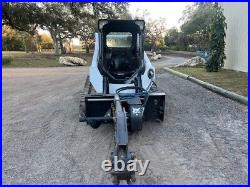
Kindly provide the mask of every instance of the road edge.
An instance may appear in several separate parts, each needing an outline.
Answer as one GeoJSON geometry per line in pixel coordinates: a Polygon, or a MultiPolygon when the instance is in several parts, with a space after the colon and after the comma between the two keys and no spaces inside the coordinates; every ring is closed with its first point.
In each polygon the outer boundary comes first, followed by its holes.
{"type": "Polygon", "coordinates": [[[204,81],[202,81],[198,79],[183,73],[181,73],[172,69],[165,67],[164,66],[164,70],[165,70],[170,73],[184,79],[188,80],[201,86],[212,91],[225,97],[229,98],[245,105],[248,105],[248,97],[243,96],[238,94],[234,92],[229,91],[222,88],[209,83],[204,81]]]}

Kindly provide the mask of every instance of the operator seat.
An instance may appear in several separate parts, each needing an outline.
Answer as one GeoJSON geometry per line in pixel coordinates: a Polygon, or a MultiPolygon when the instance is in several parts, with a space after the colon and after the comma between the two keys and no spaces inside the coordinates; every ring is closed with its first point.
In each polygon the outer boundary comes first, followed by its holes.
{"type": "Polygon", "coordinates": [[[137,69],[136,63],[136,59],[134,58],[129,50],[116,50],[111,53],[110,58],[108,61],[109,71],[115,78],[122,78],[122,79],[131,77],[132,75],[137,69]]]}

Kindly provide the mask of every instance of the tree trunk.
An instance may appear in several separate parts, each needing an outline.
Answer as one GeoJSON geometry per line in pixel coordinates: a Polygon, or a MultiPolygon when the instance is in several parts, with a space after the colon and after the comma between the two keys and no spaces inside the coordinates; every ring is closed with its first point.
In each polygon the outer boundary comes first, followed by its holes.
{"type": "Polygon", "coordinates": [[[87,54],[91,53],[90,52],[90,46],[87,40],[85,40],[85,49],[87,54]]]}
{"type": "Polygon", "coordinates": [[[59,42],[61,50],[61,54],[65,54],[66,52],[64,48],[62,39],[61,38],[59,34],[59,42]]]}
{"type": "Polygon", "coordinates": [[[63,43],[61,39],[59,39],[59,42],[61,50],[61,54],[65,54],[66,52],[64,48],[63,43]]]}
{"type": "Polygon", "coordinates": [[[41,53],[41,48],[37,41],[38,40],[34,37],[36,36],[32,36],[33,40],[33,42],[35,45],[38,53],[41,53]]]}
{"type": "Polygon", "coordinates": [[[72,47],[71,49],[72,45],[71,47],[72,38],[70,38],[69,41],[69,51],[71,54],[72,51],[72,47]]]}
{"type": "Polygon", "coordinates": [[[53,41],[53,44],[55,55],[59,55],[59,48],[57,39],[56,34],[57,33],[53,32],[50,28],[49,31],[53,41]]]}
{"type": "Polygon", "coordinates": [[[55,39],[54,41],[53,39],[53,43],[56,56],[57,55],[59,55],[60,51],[59,53],[59,48],[57,39],[55,39]]]}
{"type": "Polygon", "coordinates": [[[25,40],[23,35],[20,36],[22,36],[22,40],[25,50],[26,53],[28,53],[28,52],[25,40]]]}
{"type": "Polygon", "coordinates": [[[85,48],[86,48],[86,53],[89,54],[90,52],[90,48],[87,44],[85,48]]]}

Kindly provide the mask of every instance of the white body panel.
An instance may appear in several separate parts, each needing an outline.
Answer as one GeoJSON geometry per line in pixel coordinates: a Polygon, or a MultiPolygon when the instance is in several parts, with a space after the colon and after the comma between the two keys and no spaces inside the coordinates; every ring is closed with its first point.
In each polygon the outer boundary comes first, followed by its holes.
{"type": "MultiPolygon", "coordinates": [[[[89,72],[90,77],[90,81],[98,94],[103,92],[103,78],[98,69],[97,65],[98,61],[99,47],[99,40],[98,33],[96,33],[95,36],[95,48],[93,56],[92,63],[90,67],[90,74],[89,72]]],[[[149,90],[151,86],[152,80],[154,80],[155,78],[155,69],[150,62],[150,61],[145,52],[144,53],[144,59],[145,67],[145,71],[141,78],[142,80],[142,85],[144,89],[149,90]],[[151,79],[149,79],[147,74],[149,69],[153,69],[154,73],[154,77],[151,81],[151,79]]],[[[109,92],[111,93],[115,93],[117,89],[122,87],[129,86],[135,86],[131,84],[109,84],[109,92]]],[[[135,91],[133,90],[126,90],[127,93],[131,92],[131,93],[135,91]]]]}
{"type": "Polygon", "coordinates": [[[97,93],[102,93],[103,89],[103,78],[99,71],[97,66],[97,62],[99,50],[99,40],[98,33],[95,33],[95,48],[93,56],[92,63],[90,67],[90,73],[89,71],[90,81],[95,89],[97,93]]]}

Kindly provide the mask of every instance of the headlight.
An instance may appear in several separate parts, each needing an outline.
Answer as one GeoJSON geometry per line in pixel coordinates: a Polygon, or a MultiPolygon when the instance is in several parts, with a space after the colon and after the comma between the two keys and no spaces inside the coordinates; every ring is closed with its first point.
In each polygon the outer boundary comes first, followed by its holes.
{"type": "Polygon", "coordinates": [[[148,78],[151,79],[154,77],[154,70],[153,69],[149,69],[148,72],[148,78]]]}

